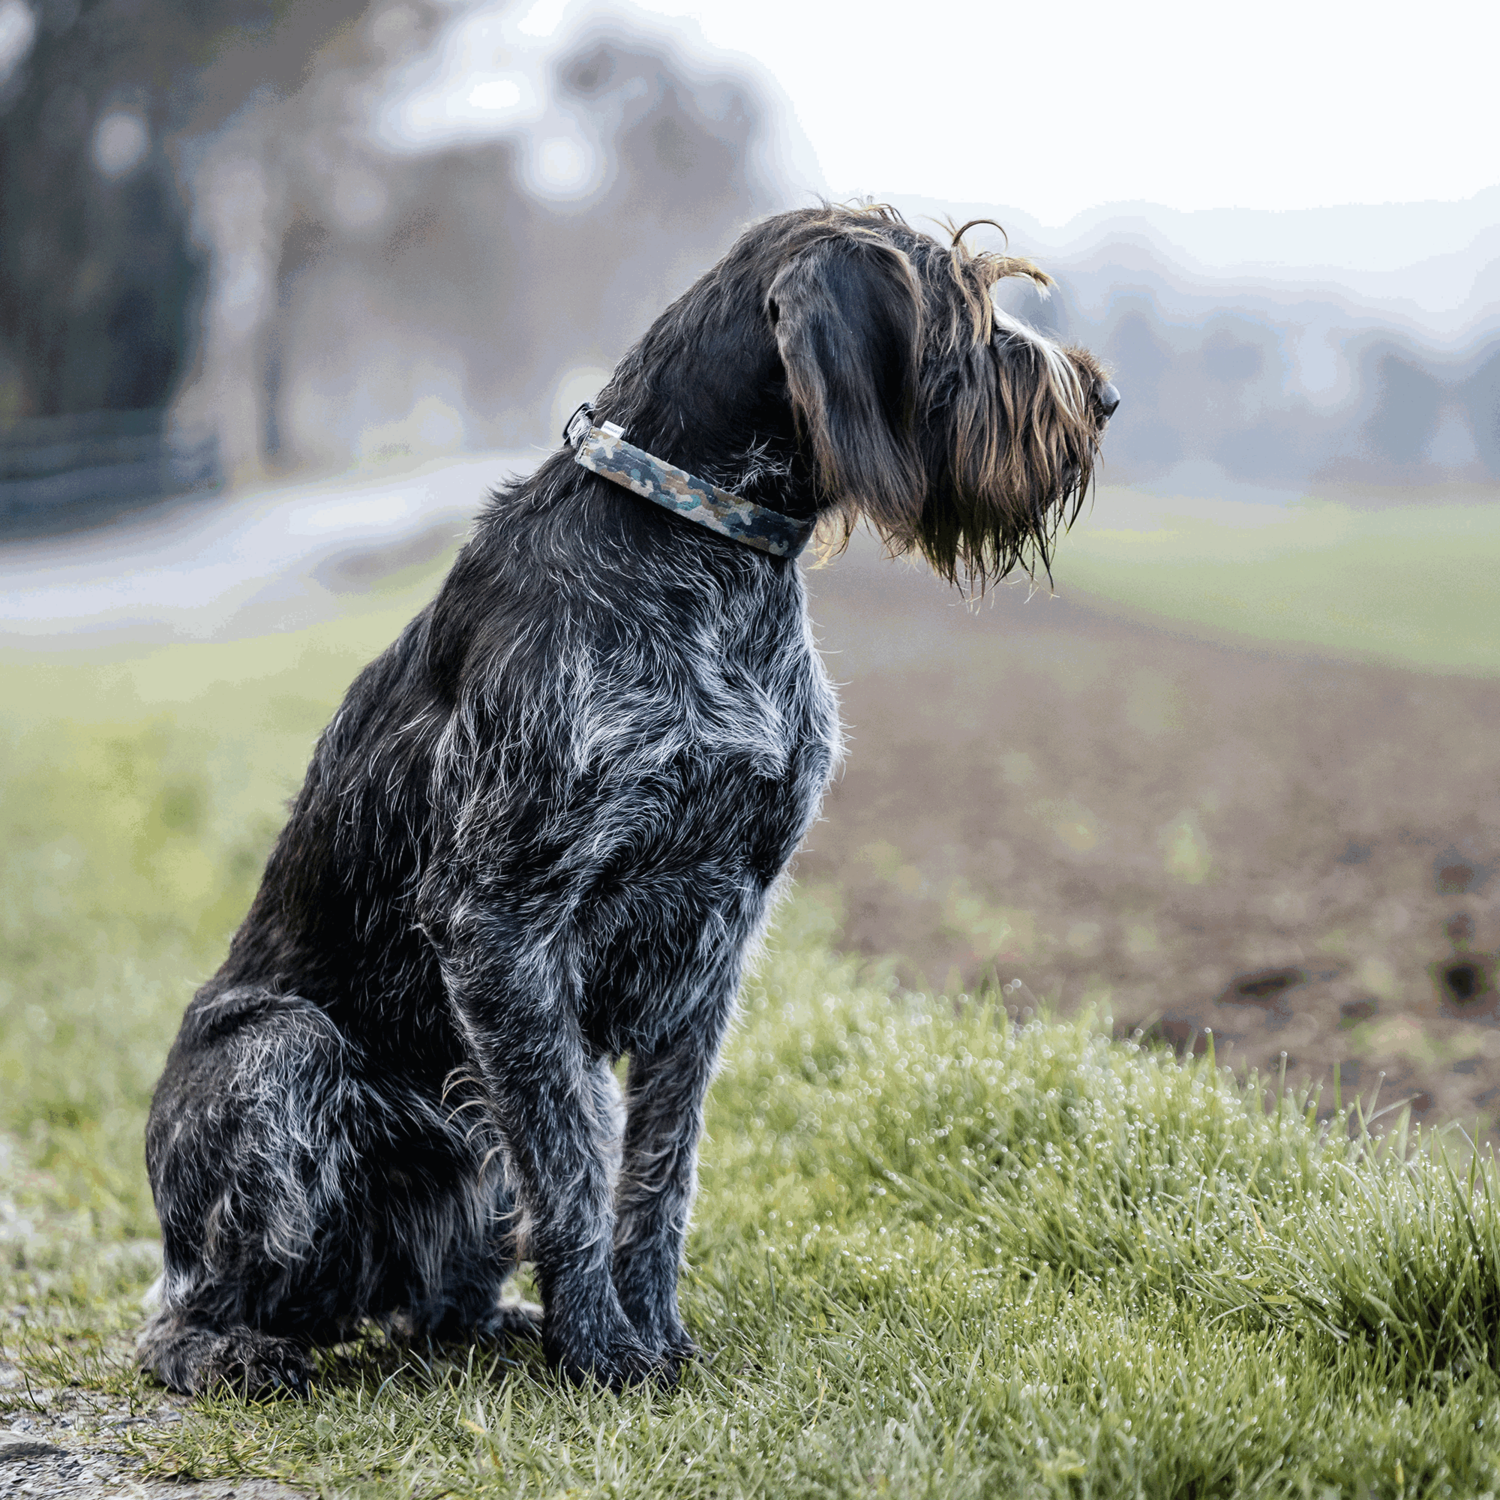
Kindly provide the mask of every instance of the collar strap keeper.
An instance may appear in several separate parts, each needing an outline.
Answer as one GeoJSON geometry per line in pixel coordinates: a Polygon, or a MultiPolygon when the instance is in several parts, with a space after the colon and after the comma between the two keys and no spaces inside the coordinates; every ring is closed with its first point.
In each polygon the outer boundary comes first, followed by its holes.
{"type": "Polygon", "coordinates": [[[678,468],[625,441],[622,427],[610,422],[595,425],[592,407],[586,402],[575,411],[564,430],[564,441],[573,448],[576,463],[679,515],[721,535],[775,557],[792,558],[801,552],[813,533],[815,522],[799,521],[721,489],[678,468]]]}

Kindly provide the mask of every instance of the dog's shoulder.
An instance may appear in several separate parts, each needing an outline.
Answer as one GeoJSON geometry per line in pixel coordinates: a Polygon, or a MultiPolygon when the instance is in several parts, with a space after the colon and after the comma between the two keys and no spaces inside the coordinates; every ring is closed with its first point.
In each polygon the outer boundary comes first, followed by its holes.
{"type": "Polygon", "coordinates": [[[632,760],[645,769],[682,756],[750,759],[780,771],[802,742],[836,736],[836,705],[807,624],[805,594],[796,564],[768,559],[694,528],[575,468],[548,467],[533,482],[498,494],[445,583],[425,628],[423,650],[435,691],[451,708],[454,725],[472,739],[469,755],[516,751],[581,771],[607,765],[617,778],[632,760]]]}

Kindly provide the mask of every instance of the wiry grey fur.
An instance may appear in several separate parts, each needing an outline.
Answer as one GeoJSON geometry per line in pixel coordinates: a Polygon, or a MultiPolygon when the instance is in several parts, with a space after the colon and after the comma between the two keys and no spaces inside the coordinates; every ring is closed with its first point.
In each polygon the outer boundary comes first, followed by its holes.
{"type": "MultiPolygon", "coordinates": [[[[166,1248],[161,1302],[139,1344],[141,1361],[174,1389],[305,1390],[310,1348],[372,1318],[437,1336],[484,1338],[535,1328],[563,1371],[614,1385],[670,1377],[695,1350],[675,1302],[704,1101],[745,963],[839,754],[836,703],[810,634],[798,565],[725,540],[640,501],[560,454],[494,497],[436,599],[357,680],[324,736],[227,961],[190,1005],[152,1105],[146,1153],[166,1248]],[[520,1259],[534,1260],[546,1312],[501,1301],[501,1286],[520,1259]],[[628,1054],[628,1086],[621,1100],[613,1065],[628,1054]]],[[[1046,548],[1087,482],[1099,432],[1118,398],[1088,355],[1047,344],[989,309],[988,284],[1034,267],[942,245],[882,211],[819,208],[766,220],[657,321],[601,394],[597,411],[649,452],[792,516],[871,520],[895,549],[918,548],[942,571],[984,578],[1046,548]]]]}

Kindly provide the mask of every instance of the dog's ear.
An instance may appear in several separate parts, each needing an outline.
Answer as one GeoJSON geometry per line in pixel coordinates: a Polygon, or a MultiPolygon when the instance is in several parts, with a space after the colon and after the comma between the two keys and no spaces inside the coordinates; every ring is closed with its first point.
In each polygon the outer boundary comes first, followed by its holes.
{"type": "Polygon", "coordinates": [[[766,299],[799,427],[811,447],[822,496],[848,513],[862,512],[883,532],[902,539],[911,536],[920,518],[925,492],[923,466],[913,430],[924,307],[918,277],[907,257],[886,242],[838,234],[803,251],[777,274],[766,299]]]}

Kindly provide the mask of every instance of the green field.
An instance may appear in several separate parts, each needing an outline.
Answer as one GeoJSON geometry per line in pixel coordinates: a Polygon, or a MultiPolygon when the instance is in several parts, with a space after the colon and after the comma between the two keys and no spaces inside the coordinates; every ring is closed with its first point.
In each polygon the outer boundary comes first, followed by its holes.
{"type": "MultiPolygon", "coordinates": [[[[1356,1117],[1319,1125],[1313,1100],[1110,1039],[1106,1018],[1014,1025],[995,999],[910,995],[830,951],[822,910],[794,899],[752,983],[712,1101],[683,1307],[706,1358],[673,1394],[563,1388],[527,1346],[505,1352],[394,1346],[376,1332],[330,1355],[309,1404],[198,1401],[176,1427],[142,1423],[125,1440],[157,1475],[276,1476],[325,1494],[706,1496],[1467,1496],[1500,1492],[1500,1172],[1449,1140],[1447,1156],[1411,1141],[1401,1121],[1376,1142],[1356,1117]]],[[[105,1407],[150,1410],[159,1397],[129,1366],[129,1335],[159,1260],[140,1153],[147,1096],[190,989],[216,965],[316,733],[354,669],[393,634],[432,582],[417,578],[314,630],[239,642],[108,653],[15,653],[0,660],[0,882],[0,1253],[0,1336],[26,1381],[0,1389],[0,1414],[23,1413],[69,1383],[105,1407]]]]}
{"type": "Polygon", "coordinates": [[[1500,629],[1496,628],[1500,578],[1500,504],[1401,506],[1366,510],[1313,499],[1287,508],[1221,501],[1151,500],[1129,491],[1103,490],[1060,547],[1056,578],[1060,591],[1089,593],[1194,627],[1287,646],[1305,646],[1427,669],[1479,675],[1500,675],[1500,629]]]}

